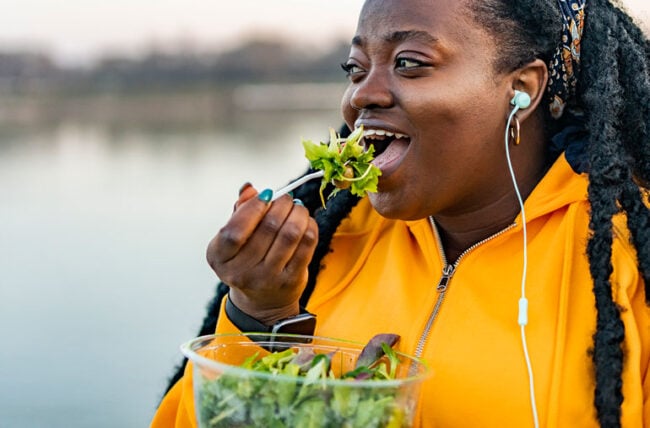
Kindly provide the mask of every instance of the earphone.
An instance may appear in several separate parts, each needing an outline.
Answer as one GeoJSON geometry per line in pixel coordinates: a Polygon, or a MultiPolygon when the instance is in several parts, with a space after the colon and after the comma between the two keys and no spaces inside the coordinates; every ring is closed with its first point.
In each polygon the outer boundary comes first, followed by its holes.
{"type": "Polygon", "coordinates": [[[527,232],[526,217],[523,199],[520,192],[510,157],[508,133],[513,119],[515,115],[519,110],[523,110],[529,108],[531,104],[531,98],[529,94],[521,91],[515,90],[514,96],[509,103],[514,107],[509,115],[506,127],[505,136],[505,146],[508,165],[514,188],[520,206],[523,237],[523,264],[521,286],[521,295],[519,302],[518,323],[520,327],[522,344],[529,378],[529,388],[531,404],[533,414],[534,426],[538,428],[539,424],[534,387],[534,381],[531,363],[526,340],[525,327],[528,322],[528,301],[525,295],[525,290],[527,271],[527,232]]]}
{"type": "Polygon", "coordinates": [[[515,90],[515,96],[511,99],[510,104],[515,106],[515,110],[524,109],[528,108],[531,103],[531,99],[528,93],[517,90],[515,90]]]}

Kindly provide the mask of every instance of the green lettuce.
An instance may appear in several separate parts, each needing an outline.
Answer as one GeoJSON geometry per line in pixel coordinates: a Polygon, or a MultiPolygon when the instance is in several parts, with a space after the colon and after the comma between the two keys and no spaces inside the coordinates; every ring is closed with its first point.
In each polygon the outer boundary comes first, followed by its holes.
{"type": "Polygon", "coordinates": [[[355,369],[340,376],[347,381],[331,386],[326,381],[336,378],[331,368],[333,354],[321,354],[289,348],[283,351],[270,353],[260,358],[258,353],[245,360],[240,366],[249,370],[248,375],[224,373],[216,379],[204,381],[198,393],[200,427],[204,428],[275,427],[337,428],[402,427],[407,419],[395,396],[396,390],[391,386],[383,387],[379,384],[372,388],[358,388],[359,382],[395,379],[399,359],[392,347],[400,337],[393,335],[385,335],[379,339],[371,339],[362,352],[363,358],[360,365],[358,359],[355,369]],[[256,373],[264,373],[270,376],[255,376],[256,373]],[[273,378],[282,374],[282,380],[273,378]]]}
{"type": "Polygon", "coordinates": [[[382,171],[371,163],[374,157],[374,147],[370,146],[366,151],[361,144],[363,133],[363,127],[358,127],[345,139],[341,137],[330,127],[330,143],[315,143],[310,140],[302,140],[306,158],[310,161],[311,168],[324,171],[324,175],[321,182],[320,193],[322,203],[325,207],[324,190],[330,182],[335,186],[329,196],[330,199],[340,191],[348,188],[352,194],[361,197],[365,196],[367,192],[377,192],[378,178],[382,171]]]}

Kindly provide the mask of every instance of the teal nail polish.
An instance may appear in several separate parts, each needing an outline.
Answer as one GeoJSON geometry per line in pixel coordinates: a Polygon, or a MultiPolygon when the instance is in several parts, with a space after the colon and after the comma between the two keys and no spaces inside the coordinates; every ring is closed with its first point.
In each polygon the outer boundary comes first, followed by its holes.
{"type": "Polygon", "coordinates": [[[259,193],[258,198],[265,203],[269,203],[271,200],[273,196],[273,190],[271,189],[264,189],[263,191],[259,193]]]}
{"type": "Polygon", "coordinates": [[[305,205],[304,204],[301,200],[296,198],[297,199],[293,199],[293,203],[296,205],[302,206],[304,207],[305,205]]]}

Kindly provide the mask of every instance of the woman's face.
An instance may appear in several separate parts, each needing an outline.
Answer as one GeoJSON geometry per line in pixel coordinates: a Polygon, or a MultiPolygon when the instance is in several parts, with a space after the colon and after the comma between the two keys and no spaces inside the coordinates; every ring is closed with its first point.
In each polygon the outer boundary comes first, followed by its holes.
{"type": "Polygon", "coordinates": [[[389,218],[416,219],[432,215],[460,215],[478,210],[494,202],[511,190],[503,145],[511,84],[494,70],[493,64],[497,56],[496,42],[473,18],[462,0],[367,0],[362,11],[346,66],[351,82],[342,100],[342,112],[347,123],[352,129],[364,125],[366,145],[375,145],[376,154],[375,163],[382,171],[378,193],[370,194],[370,200],[379,213],[389,218]]]}

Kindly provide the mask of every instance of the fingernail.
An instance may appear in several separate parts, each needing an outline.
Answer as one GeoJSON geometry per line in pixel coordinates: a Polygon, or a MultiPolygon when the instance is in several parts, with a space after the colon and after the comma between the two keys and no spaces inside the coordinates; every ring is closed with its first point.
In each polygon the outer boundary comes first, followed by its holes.
{"type": "Polygon", "coordinates": [[[297,199],[293,199],[293,203],[296,205],[302,206],[303,207],[305,206],[303,202],[300,199],[296,198],[297,199]]]}
{"type": "Polygon", "coordinates": [[[240,195],[248,188],[252,186],[253,185],[249,182],[245,182],[240,188],[238,192],[239,196],[240,195]]]}
{"type": "Polygon", "coordinates": [[[264,189],[263,191],[259,193],[258,198],[265,203],[269,203],[271,200],[273,196],[273,190],[271,189],[264,189]]]}
{"type": "Polygon", "coordinates": [[[293,198],[294,194],[293,195],[293,191],[289,191],[288,193],[289,197],[293,198]]]}

